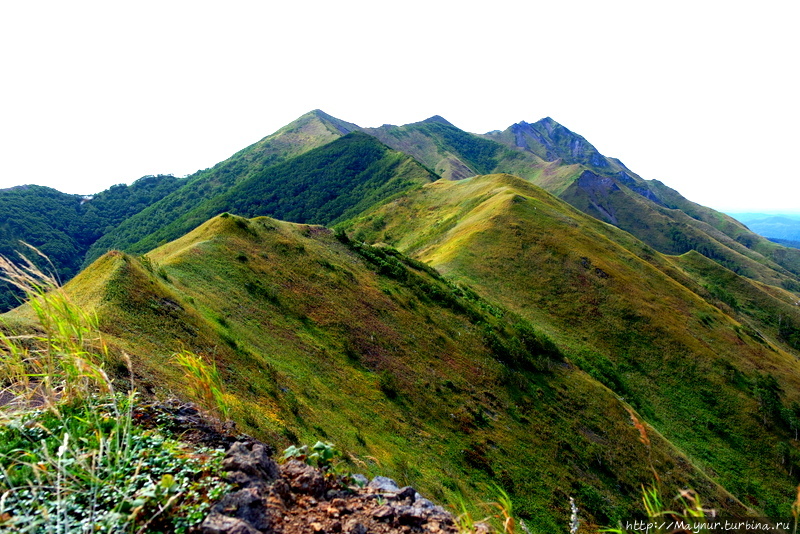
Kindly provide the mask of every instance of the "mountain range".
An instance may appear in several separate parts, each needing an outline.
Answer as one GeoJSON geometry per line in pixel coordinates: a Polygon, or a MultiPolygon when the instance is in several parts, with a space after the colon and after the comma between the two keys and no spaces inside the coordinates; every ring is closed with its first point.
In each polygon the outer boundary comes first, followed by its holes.
{"type": "Polygon", "coordinates": [[[746,225],[752,230],[757,233],[768,238],[773,241],[784,244],[789,243],[789,246],[796,248],[800,247],[800,215],[794,214],[770,214],[748,213],[735,213],[731,215],[746,225]]]}
{"type": "MultiPolygon", "coordinates": [[[[368,469],[384,472],[444,502],[485,499],[488,484],[500,484],[511,496],[518,512],[536,533],[562,529],[573,496],[588,524],[611,524],[640,512],[641,486],[657,482],[668,495],[690,486],[710,505],[731,516],[788,516],[800,474],[800,250],[779,246],[726,215],[694,203],[658,181],[643,179],[618,160],[601,155],[587,140],[549,118],[479,135],[462,131],[438,115],[411,125],[362,128],[315,110],[211,168],[182,179],[157,175],[86,198],[29,185],[0,192],[4,256],[15,248],[10,238],[27,240],[49,256],[64,279],[72,298],[96,314],[111,346],[133,358],[140,387],[155,395],[190,393],[169,355],[186,347],[216,363],[233,406],[231,417],[244,431],[280,446],[325,437],[350,452],[368,469]]],[[[6,323],[24,329],[32,317],[24,305],[2,316],[6,323]]]]}

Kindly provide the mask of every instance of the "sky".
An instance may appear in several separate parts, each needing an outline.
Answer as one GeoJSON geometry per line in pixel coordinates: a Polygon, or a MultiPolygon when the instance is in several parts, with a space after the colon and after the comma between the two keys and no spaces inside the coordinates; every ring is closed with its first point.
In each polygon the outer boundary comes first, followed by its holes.
{"type": "Polygon", "coordinates": [[[691,200],[722,211],[800,212],[800,167],[797,163],[800,116],[798,68],[800,4],[795,0],[749,2],[705,0],[660,2],[624,1],[407,0],[403,2],[353,1],[143,1],[41,1],[0,3],[0,188],[31,183],[86,195],[151,174],[186,175],[211,166],[315,108],[364,127],[415,122],[437,114],[464,130],[479,134],[548,116],[585,138],[607,156],[616,157],[645,179],[659,179],[691,200]]]}

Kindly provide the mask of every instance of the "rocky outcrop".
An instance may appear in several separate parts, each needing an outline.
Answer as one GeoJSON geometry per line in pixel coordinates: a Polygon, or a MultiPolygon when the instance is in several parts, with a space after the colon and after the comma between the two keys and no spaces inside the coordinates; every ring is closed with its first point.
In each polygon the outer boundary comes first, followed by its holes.
{"type": "Polygon", "coordinates": [[[454,534],[458,532],[452,515],[419,494],[411,487],[400,488],[396,482],[388,478],[379,476],[370,481],[362,475],[335,476],[298,461],[293,460],[279,466],[269,457],[266,445],[252,441],[235,443],[230,447],[223,463],[227,480],[235,484],[236,488],[215,505],[200,527],[202,534],[241,534],[274,533],[278,534],[325,533],[361,534],[372,533],[415,533],[454,534]]]}

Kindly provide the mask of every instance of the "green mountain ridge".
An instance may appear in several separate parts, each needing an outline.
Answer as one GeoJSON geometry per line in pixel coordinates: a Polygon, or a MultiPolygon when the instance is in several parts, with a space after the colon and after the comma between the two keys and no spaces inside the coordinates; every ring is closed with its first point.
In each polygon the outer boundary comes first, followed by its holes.
{"type": "MultiPolygon", "coordinates": [[[[253,172],[211,198],[197,200],[194,207],[185,206],[175,210],[170,220],[140,240],[125,247],[131,252],[144,253],[163,243],[176,239],[219,213],[232,211],[249,217],[267,215],[298,222],[329,224],[357,213],[397,192],[431,181],[437,178],[409,157],[390,150],[372,137],[356,132],[344,136],[287,161],[253,172]]],[[[100,250],[92,249],[89,258],[100,250]]],[[[123,231],[127,226],[121,225],[119,231],[123,231]]],[[[118,232],[112,232],[108,237],[112,237],[118,232]]],[[[132,219],[131,224],[138,223],[132,219]]]]}
{"type": "MultiPolygon", "coordinates": [[[[93,243],[112,228],[181,186],[182,181],[172,176],[162,175],[141,178],[129,186],[121,184],[90,197],[62,193],[51,188],[33,185],[21,186],[0,190],[0,255],[16,259],[18,251],[24,253],[46,272],[52,272],[65,282],[79,272],[85,255],[93,243]],[[45,261],[29,250],[22,242],[36,247],[50,259],[45,261]]],[[[0,281],[0,312],[18,306],[22,295],[4,282],[0,281]]]]}
{"type": "MultiPolygon", "coordinates": [[[[137,243],[172,223],[176,219],[186,215],[204,202],[226,193],[237,184],[263,169],[289,160],[341,137],[352,125],[331,117],[316,109],[237,153],[227,160],[189,177],[182,188],[163,198],[136,216],[130,218],[98,240],[86,255],[84,267],[108,250],[117,249],[127,250],[137,243]]],[[[187,226],[183,232],[193,229],[187,226]]],[[[179,234],[172,234],[172,239],[176,238],[179,234]]],[[[195,226],[205,220],[196,221],[195,226]]],[[[150,248],[158,245],[157,241],[150,248]]]]}
{"type": "Polygon", "coordinates": [[[776,281],[773,274],[753,263],[761,263],[785,276],[787,270],[796,276],[800,271],[800,255],[755,234],[728,216],[691,202],[661,182],[644,180],[615,159],[602,156],[588,141],[549,118],[533,123],[518,123],[501,132],[493,132],[480,136],[463,132],[446,121],[424,121],[400,127],[392,126],[363,130],[393,148],[410,154],[446,179],[462,179],[479,174],[504,172],[522,177],[556,195],[588,214],[622,228],[662,252],[673,255],[696,250],[735,269],[742,258],[749,266],[740,268],[750,276],[798,290],[792,278],[776,281]]]}
{"type": "Polygon", "coordinates": [[[427,267],[392,251],[354,243],[323,227],[282,222],[267,218],[245,219],[227,214],[214,218],[187,235],[138,258],[115,252],[103,256],[66,286],[77,301],[97,315],[108,341],[132,356],[140,382],[147,388],[187,394],[181,371],[170,360],[170,353],[186,348],[213,359],[232,398],[232,416],[244,431],[281,446],[323,437],[362,459],[375,473],[388,474],[441,500],[455,502],[460,494],[478,502],[486,498],[486,483],[499,482],[513,494],[517,511],[535,532],[557,531],[569,512],[568,496],[577,495],[586,520],[605,525],[635,513],[641,484],[648,483],[655,465],[670,493],[688,485],[698,489],[709,503],[737,517],[753,513],[649,427],[651,448],[640,443],[637,429],[632,426],[627,403],[574,365],[538,330],[514,314],[491,305],[464,287],[454,285],[427,267]]]}
{"type": "MultiPolygon", "coordinates": [[[[285,165],[348,134],[359,131],[374,137],[387,146],[412,157],[436,177],[461,179],[480,174],[506,172],[529,180],[591,215],[630,232],[661,252],[675,254],[696,250],[748,276],[796,291],[795,283],[785,275],[787,270],[796,276],[800,271],[800,252],[777,245],[753,233],[729,217],[691,202],[660,182],[643,180],[617,160],[603,156],[585,139],[548,118],[532,123],[520,122],[506,129],[481,136],[464,132],[439,116],[404,126],[385,125],[379,128],[363,128],[314,110],[217,165],[187,178],[181,187],[134,214],[106,227],[83,256],[83,268],[106,251],[117,249],[141,253],[182,235],[221,211],[238,212],[249,215],[268,215],[303,223],[309,215],[295,214],[277,206],[284,201],[271,192],[271,205],[258,210],[248,190],[264,192],[257,180],[275,166],[285,165]]],[[[364,209],[370,200],[379,201],[380,195],[372,198],[370,191],[361,191],[366,196],[357,200],[350,194],[350,203],[364,209]]],[[[362,175],[361,180],[374,183],[381,178],[362,175]]],[[[312,221],[328,224],[334,219],[317,218],[312,221]]],[[[341,204],[343,210],[346,200],[329,200],[341,204]]]]}
{"type": "MultiPolygon", "coordinates": [[[[640,513],[641,488],[657,477],[666,496],[691,486],[712,506],[731,516],[787,516],[800,476],[800,251],[771,243],[728,216],[689,201],[659,181],[646,181],[550,118],[479,136],[465,132],[438,116],[408,125],[361,128],[315,110],[217,165],[185,179],[163,182],[170,187],[103,225],[82,260],[86,266],[66,287],[75,302],[96,315],[116,355],[130,354],[138,385],[151,394],[188,396],[191,391],[171,354],[186,348],[201,355],[219,369],[237,426],[277,446],[324,438],[353,453],[370,473],[390,475],[443,502],[486,501],[488,483],[503,486],[534,533],[560,531],[574,496],[589,524],[602,526],[640,513]]],[[[1,317],[0,323],[35,329],[25,305],[1,317]]],[[[70,220],[60,206],[51,215],[70,220]]]]}
{"type": "Polygon", "coordinates": [[[797,402],[800,383],[797,294],[746,279],[693,251],[677,258],[661,255],[629,234],[566,207],[561,201],[515,176],[497,175],[452,182],[439,181],[377,208],[345,226],[357,239],[386,243],[439,270],[446,278],[471,286],[482,297],[525,318],[552,337],[558,346],[580,367],[632,404],[643,417],[724,487],[762,509],[771,509],[794,486],[794,467],[778,484],[772,449],[780,443],[795,450],[786,433],[790,425],[774,413],[766,417],[773,422],[761,424],[753,415],[759,413],[759,381],[776,379],[785,409],[797,402]]]}

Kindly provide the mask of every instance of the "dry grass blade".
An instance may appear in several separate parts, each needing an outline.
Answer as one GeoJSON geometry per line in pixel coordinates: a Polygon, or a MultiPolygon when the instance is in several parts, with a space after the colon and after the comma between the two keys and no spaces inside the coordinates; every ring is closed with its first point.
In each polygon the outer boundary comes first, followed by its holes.
{"type": "MultiPolygon", "coordinates": [[[[0,254],[0,270],[4,275],[0,279],[9,283],[21,290],[28,296],[39,294],[60,286],[57,279],[54,275],[47,275],[40,269],[28,258],[20,253],[19,254],[22,264],[16,264],[0,254]]],[[[33,246],[23,243],[34,251],[38,255],[43,257],[49,261],[46,256],[33,246]]]]}
{"type": "Polygon", "coordinates": [[[639,434],[639,439],[648,449],[651,447],[651,443],[644,425],[638,418],[633,410],[629,407],[625,405],[625,408],[628,412],[634,426],[638,430],[639,434]]]}

